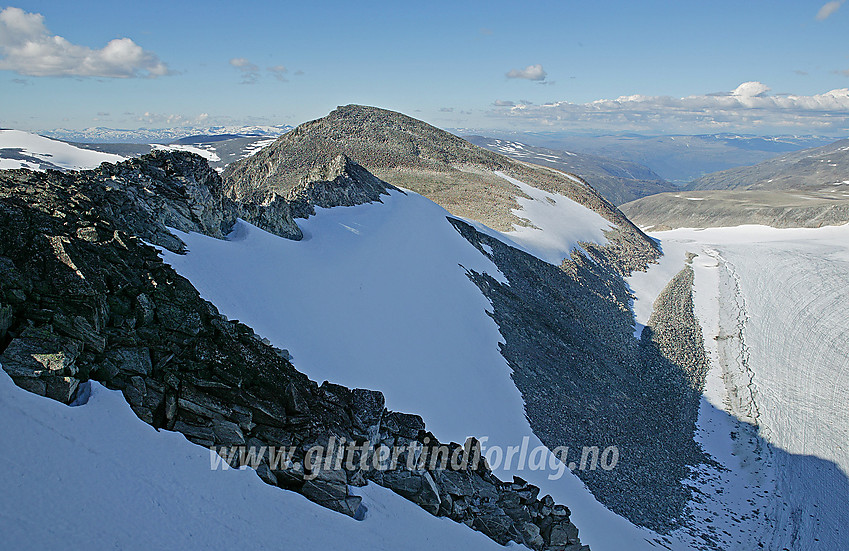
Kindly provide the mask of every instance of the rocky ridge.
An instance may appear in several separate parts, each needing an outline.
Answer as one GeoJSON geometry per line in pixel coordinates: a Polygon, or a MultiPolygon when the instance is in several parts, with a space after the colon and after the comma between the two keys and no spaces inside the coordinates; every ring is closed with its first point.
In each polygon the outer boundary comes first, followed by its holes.
{"type": "Polygon", "coordinates": [[[352,161],[343,153],[326,163],[314,166],[286,195],[286,201],[290,204],[294,216],[304,218],[315,214],[315,206],[329,208],[339,206],[352,206],[369,202],[380,202],[380,196],[388,194],[388,190],[398,190],[393,186],[387,184],[356,163],[352,161]]]}
{"type": "MultiPolygon", "coordinates": [[[[361,500],[349,490],[370,480],[390,488],[430,512],[466,524],[502,544],[514,541],[534,549],[577,550],[582,548],[568,510],[520,479],[502,483],[483,462],[476,470],[413,468],[388,472],[369,470],[309,470],[305,455],[309,448],[333,438],[373,444],[439,446],[418,416],[386,411],[382,393],[311,381],[291,364],[287,351],[276,349],[245,325],[225,318],[162,259],[148,242],[179,253],[184,245],[166,230],[171,227],[222,237],[237,217],[252,214],[219,194],[219,182],[202,160],[190,154],[158,152],[136,160],[79,173],[0,171],[0,363],[20,387],[67,403],[84,401],[87,381],[94,380],[121,391],[139,418],[159,429],[179,431],[198,445],[294,446],[296,461],[273,466],[266,456],[257,470],[264,482],[301,493],[313,501],[358,519],[364,515],[361,500]]],[[[252,207],[268,219],[286,218],[288,203],[278,198],[252,207]]]]}

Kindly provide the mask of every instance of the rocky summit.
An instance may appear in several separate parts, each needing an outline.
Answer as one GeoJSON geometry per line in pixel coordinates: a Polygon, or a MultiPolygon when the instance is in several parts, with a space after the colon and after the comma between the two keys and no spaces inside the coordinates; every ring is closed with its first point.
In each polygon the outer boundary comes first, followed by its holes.
{"type": "Polygon", "coordinates": [[[400,113],[368,106],[349,105],[338,108],[323,118],[302,124],[254,155],[229,165],[223,174],[225,194],[235,200],[252,199],[272,192],[289,197],[318,168],[326,166],[342,155],[359,164],[384,182],[422,194],[457,216],[478,221],[494,229],[506,231],[529,223],[512,212],[520,207],[517,198],[525,196],[518,187],[496,174],[496,170],[544,191],[561,194],[598,213],[614,226],[608,233],[609,245],[600,252],[623,272],[640,269],[660,255],[656,246],[617,209],[581,178],[544,167],[524,163],[474,145],[452,134],[400,113]]]}
{"type": "MultiPolygon", "coordinates": [[[[259,223],[276,220],[276,230],[290,238],[298,235],[287,229],[291,218],[285,198],[239,204],[221,195],[220,179],[193,154],[158,152],[139,159],[86,172],[36,173],[24,170],[0,172],[0,364],[20,387],[65,403],[84,403],[88,381],[95,380],[121,391],[139,418],[159,429],[182,432],[190,441],[206,446],[293,447],[292,461],[276,462],[263,453],[256,472],[266,483],[303,494],[310,500],[355,518],[363,518],[362,500],[349,489],[371,481],[387,487],[432,513],[467,525],[502,544],[515,542],[536,550],[584,550],[567,509],[522,480],[500,481],[482,461],[475,469],[443,469],[417,464],[392,471],[309,468],[306,451],[331,439],[388,446],[442,447],[418,416],[387,411],[382,393],[314,382],[295,368],[286,351],[274,348],[243,323],[225,318],[185,279],[162,261],[152,243],[179,253],[185,247],[167,228],[178,228],[219,238],[228,232],[236,216],[251,216],[259,223]]],[[[345,171],[368,180],[368,175],[341,158],[316,182],[334,182],[345,171]]],[[[324,194],[306,186],[305,204],[321,205],[324,194]]],[[[445,444],[449,452],[470,453],[456,444],[445,444]]],[[[234,465],[244,464],[240,455],[230,459],[234,465]]],[[[346,190],[345,176],[337,184],[346,190]]]]}

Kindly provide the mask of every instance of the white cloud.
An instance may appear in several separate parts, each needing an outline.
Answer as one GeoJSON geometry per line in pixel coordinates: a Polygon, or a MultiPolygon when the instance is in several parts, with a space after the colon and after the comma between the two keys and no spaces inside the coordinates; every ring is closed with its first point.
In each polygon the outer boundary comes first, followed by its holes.
{"type": "Polygon", "coordinates": [[[122,78],[141,77],[155,77],[171,74],[168,66],[153,53],[145,50],[129,38],[114,39],[101,49],[95,49],[73,44],[62,37],[51,34],[44,24],[44,19],[41,14],[24,12],[21,8],[9,7],[0,12],[0,70],[9,70],[27,76],[72,76],[122,78]]]}
{"type": "Polygon", "coordinates": [[[259,78],[259,67],[245,58],[233,58],[229,60],[229,64],[241,72],[242,79],[241,84],[255,84],[259,78]]]}
{"type": "MultiPolygon", "coordinates": [[[[519,102],[508,110],[496,109],[489,112],[491,117],[507,119],[525,125],[529,123],[554,129],[661,131],[690,133],[694,129],[712,131],[830,131],[842,133],[849,131],[849,87],[809,96],[787,94],[769,95],[770,88],[759,82],[745,82],[731,92],[687,96],[682,98],[665,96],[632,95],[580,104],[563,101],[536,106],[519,102]]],[[[506,105],[510,102],[497,102],[496,105],[506,105]]]]}
{"type": "Polygon", "coordinates": [[[515,106],[515,102],[506,100],[495,100],[493,104],[494,106],[499,107],[511,107],[515,106]]]}
{"type": "Polygon", "coordinates": [[[821,7],[818,12],[816,16],[816,20],[822,21],[828,18],[836,12],[840,8],[844,1],[845,0],[837,0],[828,2],[821,7]]]}
{"type": "Polygon", "coordinates": [[[750,98],[765,97],[770,88],[764,84],[756,81],[751,81],[740,84],[730,95],[740,98],[750,98]]]}
{"type": "Polygon", "coordinates": [[[267,67],[267,71],[268,71],[278,80],[282,82],[287,82],[287,79],[285,78],[285,74],[288,73],[288,69],[282,65],[277,65],[272,67],[267,67]]]}
{"type": "Polygon", "coordinates": [[[506,73],[506,77],[512,79],[525,79],[539,82],[544,81],[547,75],[541,64],[534,65],[530,65],[523,69],[513,69],[506,73]]]}

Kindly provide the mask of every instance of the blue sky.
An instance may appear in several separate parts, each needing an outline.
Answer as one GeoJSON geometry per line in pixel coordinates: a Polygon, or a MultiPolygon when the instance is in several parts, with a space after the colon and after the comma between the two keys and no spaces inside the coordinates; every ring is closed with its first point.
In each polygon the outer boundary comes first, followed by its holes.
{"type": "Polygon", "coordinates": [[[837,2],[742,0],[735,2],[471,2],[388,3],[384,2],[200,2],[155,0],[142,3],[76,1],[16,2],[0,12],[0,126],[31,130],[101,126],[127,128],[229,123],[295,124],[324,115],[339,104],[362,103],[398,110],[443,127],[613,132],[696,133],[707,131],[849,135],[849,7],[837,2]]]}

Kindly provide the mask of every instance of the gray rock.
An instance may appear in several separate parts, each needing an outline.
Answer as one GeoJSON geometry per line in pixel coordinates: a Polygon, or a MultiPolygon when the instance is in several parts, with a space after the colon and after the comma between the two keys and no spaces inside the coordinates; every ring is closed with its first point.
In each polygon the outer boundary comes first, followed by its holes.
{"type": "Polygon", "coordinates": [[[12,379],[16,385],[23,389],[38,395],[45,396],[47,391],[47,386],[45,378],[19,377],[12,377],[12,379]]]}
{"type": "Polygon", "coordinates": [[[143,378],[140,376],[133,376],[130,381],[130,384],[126,385],[123,390],[124,395],[128,402],[133,406],[139,407],[144,405],[144,400],[146,393],[146,385],[143,378]]]}
{"type": "Polygon", "coordinates": [[[213,420],[213,431],[216,443],[218,444],[231,445],[241,445],[245,444],[245,439],[241,429],[237,424],[230,421],[222,420],[213,420]]]}
{"type": "Polygon", "coordinates": [[[121,370],[140,375],[149,376],[152,370],[152,366],[149,349],[144,347],[130,348],[115,349],[111,350],[106,353],[106,358],[111,361],[121,370]]]}
{"type": "Polygon", "coordinates": [[[86,319],[81,316],[75,316],[72,320],[61,314],[54,315],[53,325],[59,332],[76,340],[83,342],[86,348],[96,353],[103,353],[106,347],[106,338],[95,329],[86,319]]]}
{"type": "Polygon", "coordinates": [[[17,338],[12,340],[0,357],[0,361],[5,371],[15,378],[26,377],[39,377],[51,375],[76,374],[74,363],[80,351],[80,347],[76,342],[43,329],[28,328],[17,338]]]}
{"type": "Polygon", "coordinates": [[[11,326],[13,320],[12,315],[13,311],[11,306],[0,303],[0,339],[3,339],[5,337],[8,330],[11,326]]]}
{"type": "Polygon", "coordinates": [[[554,525],[551,530],[550,541],[550,545],[554,548],[563,548],[569,545],[578,543],[578,530],[572,523],[567,522],[554,525]]]}
{"type": "Polygon", "coordinates": [[[136,322],[139,327],[147,325],[153,322],[155,310],[153,303],[146,294],[142,293],[136,297],[136,322]]]}
{"type": "Polygon", "coordinates": [[[55,376],[45,377],[46,387],[45,396],[63,403],[68,404],[72,401],[80,381],[74,377],[55,376]]]}
{"type": "Polygon", "coordinates": [[[417,415],[400,413],[396,412],[391,412],[386,416],[385,424],[390,431],[406,438],[414,439],[418,437],[419,432],[426,427],[421,417],[417,415]]]}
{"type": "Polygon", "coordinates": [[[307,413],[309,410],[309,404],[300,391],[292,382],[285,387],[283,394],[283,402],[287,410],[293,413],[300,414],[307,413]]]}
{"type": "Polygon", "coordinates": [[[195,425],[179,420],[177,420],[173,428],[174,431],[184,434],[187,438],[193,442],[206,447],[212,446],[214,443],[214,433],[211,427],[195,425]]]}
{"type": "Polygon", "coordinates": [[[259,477],[265,482],[270,485],[276,486],[278,482],[277,476],[272,472],[267,464],[263,463],[258,466],[256,471],[259,477]]]}
{"type": "Polygon", "coordinates": [[[372,444],[376,443],[384,410],[385,400],[384,396],[381,392],[362,389],[354,389],[352,392],[353,419],[356,426],[361,430],[363,435],[368,437],[372,440],[372,444]]]}
{"type": "Polygon", "coordinates": [[[319,501],[331,499],[342,499],[348,495],[347,488],[347,478],[343,469],[321,468],[318,471],[311,474],[314,478],[305,483],[304,495],[319,501]]]}
{"type": "Polygon", "coordinates": [[[240,218],[275,235],[295,240],[303,239],[303,233],[294,220],[291,205],[282,197],[272,192],[258,202],[248,201],[236,203],[240,218]]]}
{"type": "Polygon", "coordinates": [[[349,159],[346,155],[340,154],[325,164],[314,165],[300,181],[286,196],[295,217],[305,218],[316,213],[314,207],[328,208],[338,206],[352,206],[380,200],[380,195],[388,193],[387,189],[398,189],[376,177],[363,167],[349,159]]]}
{"type": "Polygon", "coordinates": [[[383,480],[384,484],[400,495],[419,505],[424,509],[434,515],[438,513],[441,501],[439,494],[439,489],[430,473],[423,471],[413,471],[399,470],[384,473],[383,480]]]}

